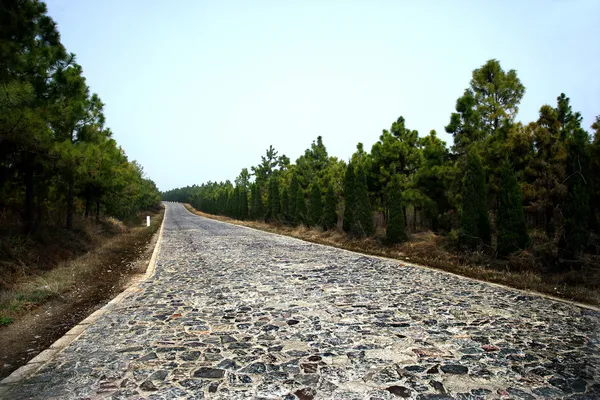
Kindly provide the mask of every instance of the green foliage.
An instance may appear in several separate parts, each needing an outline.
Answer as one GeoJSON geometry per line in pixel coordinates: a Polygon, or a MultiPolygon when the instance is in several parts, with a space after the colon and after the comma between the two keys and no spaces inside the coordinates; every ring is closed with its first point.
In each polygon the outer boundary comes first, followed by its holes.
{"type": "Polygon", "coordinates": [[[0,327],[3,326],[7,326],[13,323],[13,318],[9,317],[0,316],[0,327]]]}
{"type": "Polygon", "coordinates": [[[297,212],[296,213],[297,195],[300,189],[299,182],[297,176],[295,172],[293,172],[290,184],[289,193],[289,218],[293,224],[295,224],[297,212]]]}
{"type": "Polygon", "coordinates": [[[362,237],[371,235],[374,231],[372,211],[368,193],[367,182],[364,168],[363,166],[359,166],[356,171],[354,182],[354,191],[353,195],[355,200],[355,207],[352,219],[352,224],[350,228],[350,233],[356,236],[362,237]]]}
{"type": "Polygon", "coordinates": [[[260,187],[255,182],[252,186],[253,191],[252,192],[252,205],[253,203],[252,212],[252,218],[257,219],[261,219],[264,217],[265,213],[260,187]]]}
{"type": "Polygon", "coordinates": [[[287,187],[284,187],[281,192],[281,210],[282,218],[284,223],[289,223],[291,222],[290,213],[290,204],[289,191],[287,187]]]}
{"type": "Polygon", "coordinates": [[[486,193],[485,177],[480,157],[475,152],[470,152],[467,156],[467,162],[463,180],[462,203],[462,212],[460,230],[460,238],[461,244],[470,248],[476,248],[482,243],[489,244],[491,240],[491,230],[487,206],[486,193]]]}
{"type": "Polygon", "coordinates": [[[337,201],[332,183],[330,183],[327,188],[325,197],[325,201],[323,215],[323,229],[327,230],[335,228],[337,224],[338,218],[336,211],[337,201]]]}
{"type": "Polygon", "coordinates": [[[295,226],[308,223],[308,215],[304,192],[302,188],[298,188],[296,193],[295,204],[295,212],[293,222],[295,226]]]}
{"type": "Polygon", "coordinates": [[[397,243],[408,240],[408,237],[405,228],[405,220],[402,199],[402,184],[400,176],[397,175],[393,177],[388,186],[388,200],[389,218],[386,230],[386,236],[389,243],[397,243]]]}
{"type": "Polygon", "coordinates": [[[382,200],[386,189],[393,176],[400,174],[404,176],[403,186],[407,186],[414,176],[422,162],[422,154],[420,146],[420,140],[416,130],[407,129],[405,125],[405,118],[399,117],[392,125],[390,131],[384,130],[378,141],[372,146],[371,153],[369,158],[370,174],[373,190],[382,200]]]}
{"type": "Polygon", "coordinates": [[[317,180],[312,184],[309,201],[308,219],[308,223],[312,226],[321,226],[323,218],[323,206],[321,190],[317,180]]]}
{"type": "MultiPolygon", "coordinates": [[[[573,110],[566,94],[559,95],[555,106],[542,105],[537,120],[527,124],[514,121],[525,89],[514,70],[504,71],[497,60],[490,60],[473,71],[469,86],[457,100],[446,131],[454,136],[451,149],[432,131],[425,137],[406,127],[405,119],[400,117],[384,130],[368,153],[360,142],[348,163],[330,156],[320,135],[293,164],[270,145],[258,165],[242,169],[233,186],[229,181],[177,189],[163,194],[164,199],[191,200],[197,209],[218,214],[232,214],[243,219],[244,189],[250,190],[249,216],[256,219],[282,220],[293,225],[306,224],[334,230],[340,213],[345,231],[357,237],[374,234],[374,222],[385,224],[389,242],[406,240],[406,229],[430,229],[439,234],[447,234],[450,243],[473,249],[496,242],[498,255],[505,255],[528,246],[528,226],[545,232],[544,242],[567,263],[582,262],[582,252],[594,251],[598,230],[597,218],[600,210],[600,115],[592,126],[595,131],[593,142],[581,126],[581,115],[573,110]],[[493,242],[490,215],[497,235],[493,242]],[[241,202],[240,206],[233,211],[230,207],[241,202]],[[407,209],[413,217],[406,221],[407,209]],[[310,195],[307,212],[306,194],[310,195]],[[326,187],[325,200],[320,196],[326,187]]],[[[56,169],[68,171],[76,178],[75,194],[93,198],[99,193],[117,190],[110,179],[88,179],[74,166],[80,154],[89,154],[90,168],[85,163],[82,171],[94,170],[90,165],[97,165],[98,176],[110,176],[111,163],[98,162],[96,144],[111,148],[110,136],[103,127],[101,102],[89,95],[76,65],[71,61],[61,61],[61,79],[57,79],[56,91],[73,93],[73,98],[52,109],[56,116],[48,121],[40,120],[33,111],[27,117],[28,126],[36,128],[17,132],[29,138],[5,165],[27,165],[20,177],[22,183],[41,179],[40,168],[47,160],[39,157],[39,148],[48,148],[62,155],[56,169]],[[60,134],[66,148],[51,145],[52,129],[60,134]],[[74,136],[68,128],[75,126],[74,136]]],[[[4,127],[17,120],[11,107],[36,110],[30,103],[38,88],[13,78],[0,100],[4,127]]],[[[61,182],[69,182],[70,174],[60,172],[61,182]]]]}
{"type": "Polygon", "coordinates": [[[356,204],[355,189],[355,169],[354,164],[350,163],[347,168],[346,171],[344,183],[344,201],[343,230],[349,233],[354,222],[354,213],[356,204]]]}
{"type": "Polygon", "coordinates": [[[587,132],[580,128],[581,116],[575,115],[572,120],[565,123],[565,125],[572,123],[572,131],[568,133],[566,140],[567,154],[567,163],[566,167],[567,179],[567,197],[564,209],[565,230],[560,243],[566,258],[573,259],[583,251],[590,243],[590,232],[595,217],[592,212],[590,205],[590,199],[592,195],[591,174],[591,162],[588,150],[590,140],[587,132]]]}
{"type": "Polygon", "coordinates": [[[281,203],[279,195],[279,179],[277,175],[271,177],[269,184],[268,203],[268,208],[267,221],[273,221],[280,220],[281,212],[281,203]]]}
{"type": "Polygon", "coordinates": [[[145,177],[142,169],[137,163],[129,161],[123,151],[112,137],[112,132],[104,126],[103,104],[98,95],[91,94],[80,65],[75,62],[75,55],[67,53],[61,42],[56,23],[49,17],[44,3],[32,0],[2,2],[0,8],[3,21],[0,31],[0,130],[0,208],[22,217],[23,226],[30,232],[42,225],[63,219],[67,228],[73,227],[73,215],[78,212],[90,218],[94,213],[97,220],[102,212],[125,220],[141,210],[159,205],[159,193],[154,183],[145,177]]]}
{"type": "Polygon", "coordinates": [[[513,252],[524,248],[528,245],[529,241],[523,209],[521,190],[518,184],[516,176],[513,169],[508,160],[502,164],[500,183],[499,199],[497,217],[497,228],[498,232],[497,243],[497,251],[499,255],[505,256],[513,252]]]}

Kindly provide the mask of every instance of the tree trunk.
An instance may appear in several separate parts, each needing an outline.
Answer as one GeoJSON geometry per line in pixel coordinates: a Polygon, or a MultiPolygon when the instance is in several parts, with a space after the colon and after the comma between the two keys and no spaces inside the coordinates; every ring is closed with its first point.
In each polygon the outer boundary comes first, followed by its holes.
{"type": "Polygon", "coordinates": [[[98,197],[96,200],[96,216],[95,218],[96,222],[99,222],[100,218],[100,201],[98,197]]]}
{"type": "Polygon", "coordinates": [[[554,236],[554,224],[553,217],[554,211],[552,207],[548,207],[545,211],[545,229],[547,236],[549,240],[553,240],[554,236]]]}
{"type": "Polygon", "coordinates": [[[66,225],[66,229],[68,230],[72,230],[73,225],[73,221],[74,203],[73,194],[74,188],[73,179],[70,179],[69,181],[67,201],[67,208],[66,225]]]}
{"type": "Polygon", "coordinates": [[[30,156],[26,163],[25,169],[25,210],[24,214],[25,228],[27,232],[31,232],[33,227],[33,221],[34,199],[34,181],[33,162],[30,156]]]}
{"type": "MultiPolygon", "coordinates": [[[[405,205],[403,208],[403,213],[405,222],[409,221],[407,219],[407,208],[405,205]]],[[[409,228],[408,225],[407,228],[409,228]]]]}
{"type": "Polygon", "coordinates": [[[414,206],[413,209],[413,214],[414,212],[413,219],[413,228],[416,233],[417,229],[417,213],[419,208],[414,206]]]}
{"type": "Polygon", "coordinates": [[[85,215],[84,215],[86,219],[88,218],[90,214],[91,202],[91,195],[88,193],[86,193],[86,200],[85,211],[85,215]]]}

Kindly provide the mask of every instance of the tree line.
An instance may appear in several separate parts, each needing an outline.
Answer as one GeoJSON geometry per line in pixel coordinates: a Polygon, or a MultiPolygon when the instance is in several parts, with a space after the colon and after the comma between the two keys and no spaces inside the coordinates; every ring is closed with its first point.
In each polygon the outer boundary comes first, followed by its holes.
{"type": "Polygon", "coordinates": [[[146,178],[142,168],[137,162],[128,160],[124,150],[117,144],[110,129],[105,126],[104,105],[97,94],[90,93],[82,68],[77,62],[73,53],[68,53],[61,42],[56,23],[48,14],[45,3],[35,0],[6,0],[0,6],[0,214],[16,215],[26,231],[31,232],[44,223],[62,223],[68,229],[73,228],[73,216],[77,213],[98,219],[101,213],[126,219],[141,210],[159,205],[160,195],[154,182],[146,178]]]}
{"type": "Polygon", "coordinates": [[[465,250],[478,249],[503,257],[527,248],[546,258],[550,266],[561,268],[579,263],[583,254],[599,254],[597,214],[600,201],[600,115],[592,126],[593,138],[583,126],[581,114],[572,110],[569,98],[564,93],[558,96],[555,104],[541,106],[537,120],[524,124],[515,120],[525,89],[515,70],[505,71],[497,60],[490,60],[474,71],[469,85],[458,99],[445,130],[454,137],[450,148],[432,131],[422,137],[400,117],[384,130],[368,153],[361,142],[347,162],[328,155],[320,135],[294,164],[270,146],[258,165],[243,169],[234,182],[212,182],[175,189],[162,193],[163,200],[189,202],[200,211],[242,219],[255,219],[294,225],[304,224],[325,229],[342,229],[351,235],[363,237],[374,235],[379,227],[385,230],[387,241],[393,243],[408,240],[408,232],[427,229],[454,238],[456,245],[465,250]],[[533,247],[532,237],[544,245],[533,247]]]}

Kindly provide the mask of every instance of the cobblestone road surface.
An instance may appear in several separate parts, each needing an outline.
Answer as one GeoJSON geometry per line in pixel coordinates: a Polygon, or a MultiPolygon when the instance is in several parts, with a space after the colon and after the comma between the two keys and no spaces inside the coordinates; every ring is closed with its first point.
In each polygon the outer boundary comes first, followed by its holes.
{"type": "Polygon", "coordinates": [[[599,313],[562,303],[445,274],[217,222],[194,216],[178,204],[169,204],[162,245],[155,276],[143,285],[143,290],[125,300],[112,312],[104,315],[51,363],[6,396],[11,399],[69,399],[73,398],[150,399],[250,399],[469,399],[600,398],[599,313]]]}

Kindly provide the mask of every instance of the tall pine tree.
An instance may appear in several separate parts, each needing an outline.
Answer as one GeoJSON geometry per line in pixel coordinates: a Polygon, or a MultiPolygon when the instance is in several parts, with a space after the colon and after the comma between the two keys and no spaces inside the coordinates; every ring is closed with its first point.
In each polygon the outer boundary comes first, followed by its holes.
{"type": "Polygon", "coordinates": [[[275,174],[271,176],[269,183],[268,202],[268,211],[267,222],[280,220],[281,204],[279,194],[279,177],[275,174]]]}
{"type": "Polygon", "coordinates": [[[487,191],[484,172],[480,157],[472,150],[467,156],[467,160],[466,169],[463,180],[462,201],[462,212],[460,230],[460,243],[470,248],[476,248],[482,243],[489,244],[491,240],[491,230],[486,197],[487,191]]]}
{"type": "Polygon", "coordinates": [[[523,249],[528,245],[529,241],[523,209],[522,198],[522,194],[513,169],[508,160],[503,163],[501,170],[500,187],[498,198],[497,227],[498,232],[497,245],[497,251],[499,255],[505,256],[519,249],[523,249]]]}
{"type": "Polygon", "coordinates": [[[303,224],[307,222],[307,211],[303,188],[299,187],[296,192],[295,205],[295,211],[293,223],[297,226],[303,224]]]}
{"type": "Polygon", "coordinates": [[[354,211],[356,203],[355,198],[355,169],[354,165],[351,161],[347,167],[345,176],[344,185],[344,203],[343,226],[343,230],[349,233],[353,224],[354,215],[354,211]]]}
{"type": "Polygon", "coordinates": [[[355,204],[351,228],[350,230],[353,235],[358,236],[369,236],[373,234],[374,229],[372,212],[369,197],[366,177],[364,167],[360,164],[356,170],[354,190],[353,196],[355,200],[355,204]]]}
{"type": "Polygon", "coordinates": [[[330,182],[327,188],[327,192],[326,192],[324,209],[323,216],[323,228],[326,230],[335,228],[337,224],[338,216],[337,218],[336,208],[337,204],[333,186],[330,182]]]}
{"type": "Polygon", "coordinates": [[[312,185],[309,202],[309,224],[314,227],[320,226],[322,222],[323,212],[323,205],[321,195],[321,190],[317,180],[312,185]]]}
{"type": "Polygon", "coordinates": [[[405,220],[402,201],[402,183],[399,175],[394,175],[388,186],[388,201],[389,217],[386,229],[386,234],[387,240],[391,243],[397,243],[408,240],[408,237],[405,228],[405,220]]]}

